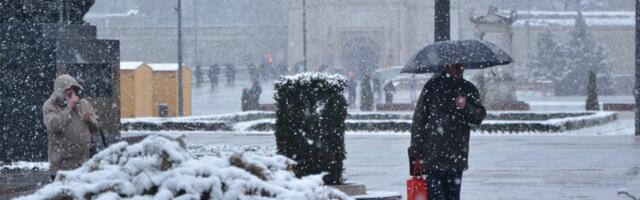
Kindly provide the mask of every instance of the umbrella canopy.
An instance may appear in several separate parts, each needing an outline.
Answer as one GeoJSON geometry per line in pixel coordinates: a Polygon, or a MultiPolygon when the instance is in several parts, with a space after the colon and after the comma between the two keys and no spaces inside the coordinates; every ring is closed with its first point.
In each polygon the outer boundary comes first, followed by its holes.
{"type": "Polygon", "coordinates": [[[461,40],[457,41],[447,41],[437,42],[427,46],[417,53],[410,62],[406,64],[400,73],[430,73],[443,71],[445,65],[464,64],[466,69],[479,69],[491,67],[498,65],[505,65],[511,63],[513,60],[508,54],[490,42],[477,40],[461,40]]]}

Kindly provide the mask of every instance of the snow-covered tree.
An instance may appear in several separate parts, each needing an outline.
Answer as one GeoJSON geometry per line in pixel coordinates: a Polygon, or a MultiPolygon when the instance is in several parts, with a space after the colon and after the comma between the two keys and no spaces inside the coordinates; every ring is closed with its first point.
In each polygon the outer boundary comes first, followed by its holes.
{"type": "Polygon", "coordinates": [[[590,71],[589,73],[589,77],[587,85],[587,93],[586,106],[586,110],[599,110],[599,106],[597,92],[597,77],[595,73],[596,72],[590,71]]]}
{"type": "Polygon", "coordinates": [[[537,42],[537,47],[536,52],[532,54],[532,58],[528,66],[531,71],[533,81],[551,81],[556,82],[563,79],[562,78],[567,75],[562,73],[566,72],[566,60],[563,55],[564,53],[560,45],[553,38],[557,37],[551,31],[547,30],[540,34],[537,42]]]}
{"type": "Polygon", "coordinates": [[[555,88],[556,94],[567,95],[581,95],[586,93],[586,84],[589,71],[594,71],[599,79],[598,81],[602,87],[598,88],[600,93],[610,93],[611,77],[611,70],[607,61],[608,53],[606,49],[595,40],[587,29],[587,25],[583,16],[579,11],[575,24],[575,28],[570,34],[570,41],[562,46],[565,52],[564,56],[567,58],[567,62],[563,70],[565,70],[562,76],[562,80],[557,83],[555,88]]]}
{"type": "Polygon", "coordinates": [[[364,111],[373,111],[374,101],[374,95],[371,84],[371,79],[369,75],[365,75],[362,81],[361,86],[361,110],[364,111]]]}

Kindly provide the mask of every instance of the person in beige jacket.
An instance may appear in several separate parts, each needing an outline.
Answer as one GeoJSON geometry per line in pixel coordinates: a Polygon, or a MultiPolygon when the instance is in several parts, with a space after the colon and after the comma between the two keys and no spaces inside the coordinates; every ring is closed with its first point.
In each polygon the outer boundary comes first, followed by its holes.
{"type": "Polygon", "coordinates": [[[48,157],[50,165],[50,173],[53,180],[58,170],[71,170],[81,166],[84,162],[88,160],[91,146],[91,134],[99,131],[100,124],[92,106],[87,100],[81,99],[78,95],[83,88],[72,76],[66,74],[57,77],[54,83],[54,89],[50,97],[44,104],[43,108],[44,122],[48,135],[48,157]]]}

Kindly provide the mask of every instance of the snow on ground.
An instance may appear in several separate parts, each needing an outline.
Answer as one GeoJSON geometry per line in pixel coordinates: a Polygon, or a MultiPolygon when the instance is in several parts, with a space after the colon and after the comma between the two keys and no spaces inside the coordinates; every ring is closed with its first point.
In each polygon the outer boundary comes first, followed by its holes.
{"type": "MultiPolygon", "coordinates": [[[[463,199],[587,199],[616,199],[618,189],[625,187],[633,194],[640,194],[640,189],[629,184],[640,181],[637,171],[640,167],[640,160],[636,158],[640,153],[640,141],[633,136],[633,130],[628,128],[633,124],[633,120],[621,120],[602,127],[583,129],[583,134],[555,136],[543,135],[528,136],[524,135],[511,136],[507,135],[498,136],[473,133],[470,146],[470,169],[464,173],[462,191],[463,199]]],[[[345,135],[347,155],[345,165],[347,181],[366,183],[368,190],[382,190],[406,194],[405,187],[409,169],[406,151],[411,138],[406,134],[364,135],[353,133],[345,135]]],[[[264,150],[275,149],[275,139],[274,135],[190,133],[186,137],[187,144],[196,145],[223,145],[255,148],[264,150]]]]}
{"type": "Polygon", "coordinates": [[[27,171],[25,170],[41,171],[48,170],[49,168],[49,163],[47,162],[35,162],[17,161],[19,162],[15,162],[6,164],[1,164],[0,162],[0,173],[1,175],[3,171],[9,171],[22,170],[27,171]]]}
{"type": "Polygon", "coordinates": [[[55,181],[39,189],[36,193],[18,198],[18,200],[43,199],[53,199],[61,197],[71,197],[75,199],[224,199],[232,200],[241,199],[332,199],[351,199],[343,193],[323,185],[322,176],[318,175],[296,178],[290,168],[296,161],[255,148],[253,152],[246,148],[224,146],[211,148],[204,146],[195,150],[202,156],[198,159],[193,159],[187,152],[184,137],[173,134],[159,134],[148,137],[139,143],[131,145],[121,142],[113,145],[96,155],[76,170],[58,172],[55,181]],[[230,150],[235,153],[223,153],[230,150]]]}

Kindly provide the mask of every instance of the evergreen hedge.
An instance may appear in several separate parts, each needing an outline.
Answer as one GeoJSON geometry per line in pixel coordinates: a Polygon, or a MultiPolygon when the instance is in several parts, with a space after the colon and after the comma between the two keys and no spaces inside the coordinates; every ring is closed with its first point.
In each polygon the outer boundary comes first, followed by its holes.
{"type": "Polygon", "coordinates": [[[289,76],[283,76],[275,83],[276,93],[274,97],[277,106],[275,132],[278,153],[291,158],[299,163],[294,167],[294,171],[297,176],[303,176],[328,172],[324,177],[325,184],[335,185],[343,183],[343,161],[346,157],[344,141],[345,121],[347,114],[347,103],[343,95],[346,80],[343,76],[324,73],[311,72],[289,76]]]}
{"type": "Polygon", "coordinates": [[[371,79],[369,75],[365,75],[362,81],[361,86],[361,111],[373,111],[374,103],[374,95],[371,84],[371,79]]]}
{"type": "Polygon", "coordinates": [[[597,79],[596,74],[594,71],[590,71],[589,74],[588,82],[587,87],[587,95],[586,106],[586,110],[599,110],[599,106],[597,90],[597,79]]]}
{"type": "Polygon", "coordinates": [[[242,90],[241,103],[241,110],[243,111],[258,110],[258,107],[259,103],[255,101],[257,101],[256,95],[249,89],[246,88],[242,90]]]}

